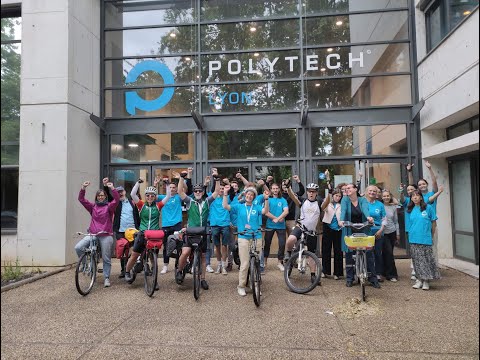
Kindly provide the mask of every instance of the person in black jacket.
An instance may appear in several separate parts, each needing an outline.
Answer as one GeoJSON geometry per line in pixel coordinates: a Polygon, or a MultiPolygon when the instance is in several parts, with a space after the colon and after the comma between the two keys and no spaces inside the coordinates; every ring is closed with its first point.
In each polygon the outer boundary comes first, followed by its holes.
{"type": "MultiPolygon", "coordinates": [[[[289,209],[289,213],[285,219],[286,223],[287,237],[290,236],[291,231],[295,226],[295,217],[296,205],[293,200],[289,196],[287,191],[290,184],[290,179],[282,180],[282,197],[286,199],[289,209]]],[[[302,184],[298,175],[294,175],[292,180],[296,181],[299,187],[299,191],[295,193],[299,198],[305,194],[305,188],[303,184],[302,184]]]]}
{"type": "MultiPolygon", "coordinates": [[[[113,222],[113,230],[115,237],[117,241],[125,236],[125,230],[128,228],[134,228],[139,229],[140,219],[137,207],[134,204],[131,199],[127,198],[125,189],[121,186],[116,188],[116,189],[120,196],[120,200],[118,205],[115,211],[113,222]]],[[[121,272],[118,278],[124,278],[125,274],[126,259],[120,259],[121,267],[121,272]]],[[[109,199],[111,195],[107,192],[109,199]]],[[[104,182],[105,185],[105,179],[109,180],[105,177],[104,182]]]]}

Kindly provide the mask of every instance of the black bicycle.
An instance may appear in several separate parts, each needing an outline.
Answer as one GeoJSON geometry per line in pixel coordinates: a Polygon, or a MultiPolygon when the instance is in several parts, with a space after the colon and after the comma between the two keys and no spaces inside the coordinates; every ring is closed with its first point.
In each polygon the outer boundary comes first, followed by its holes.
{"type": "Polygon", "coordinates": [[[308,230],[298,219],[296,226],[302,231],[301,236],[298,240],[294,248],[291,256],[285,264],[284,277],[287,287],[293,292],[299,294],[304,294],[310,292],[319,284],[321,276],[321,268],[320,259],[312,252],[308,251],[306,244],[307,236],[319,236],[315,231],[308,230]]]}
{"type": "Polygon", "coordinates": [[[88,295],[91,291],[95,282],[97,274],[97,267],[101,252],[97,236],[106,233],[100,232],[95,234],[78,232],[77,235],[86,236],[90,236],[90,242],[84,253],[80,258],[76,266],[75,279],[76,288],[79,293],[84,296],[88,295]]]}
{"type": "Polygon", "coordinates": [[[144,236],[146,244],[142,253],[138,258],[132,270],[132,280],[128,282],[131,283],[135,282],[137,272],[138,273],[144,272],[144,288],[145,292],[149,297],[153,296],[157,282],[158,276],[158,268],[157,255],[163,243],[163,239],[165,234],[163,230],[144,230],[135,236],[144,236]]]}
{"type": "Polygon", "coordinates": [[[235,234],[250,236],[252,240],[249,251],[249,263],[247,277],[247,285],[250,281],[250,286],[252,290],[254,303],[258,307],[260,306],[262,294],[261,291],[262,280],[260,266],[260,251],[257,250],[257,244],[258,240],[256,235],[259,231],[264,233],[265,229],[260,229],[256,231],[249,229],[239,232],[235,234]]]}

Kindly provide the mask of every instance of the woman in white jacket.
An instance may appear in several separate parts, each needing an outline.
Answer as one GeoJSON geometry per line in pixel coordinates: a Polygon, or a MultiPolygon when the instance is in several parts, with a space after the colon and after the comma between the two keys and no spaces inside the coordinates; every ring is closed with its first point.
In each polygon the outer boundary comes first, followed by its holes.
{"type": "Polygon", "coordinates": [[[340,189],[335,189],[332,193],[330,202],[324,212],[323,223],[322,252],[322,262],[323,266],[322,277],[329,276],[331,275],[331,250],[333,244],[334,254],[334,273],[333,271],[334,279],[337,280],[343,276],[343,255],[341,245],[341,237],[342,231],[339,225],[341,212],[341,205],[342,193],[340,189]]]}

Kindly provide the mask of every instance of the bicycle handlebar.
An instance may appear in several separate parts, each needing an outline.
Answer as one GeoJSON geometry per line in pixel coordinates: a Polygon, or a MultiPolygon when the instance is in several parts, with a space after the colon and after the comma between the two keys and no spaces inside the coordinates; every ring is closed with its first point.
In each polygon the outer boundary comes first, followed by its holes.
{"type": "Polygon", "coordinates": [[[256,230],[250,229],[246,229],[243,231],[237,232],[233,232],[234,235],[252,235],[256,233],[257,232],[265,232],[266,230],[267,229],[260,228],[256,230]]]}
{"type": "Polygon", "coordinates": [[[357,230],[361,230],[367,227],[372,227],[374,224],[371,223],[367,221],[368,222],[360,223],[354,223],[347,221],[345,221],[343,225],[345,226],[343,227],[349,227],[357,230]]]}
{"type": "Polygon", "coordinates": [[[319,235],[316,231],[312,230],[308,230],[304,224],[301,222],[305,219],[297,219],[296,222],[297,226],[301,229],[300,230],[310,236],[317,236],[319,235]]]}
{"type": "Polygon", "coordinates": [[[88,236],[98,236],[102,234],[108,234],[108,232],[102,231],[99,232],[95,234],[91,233],[87,233],[77,232],[77,235],[88,236]]]}

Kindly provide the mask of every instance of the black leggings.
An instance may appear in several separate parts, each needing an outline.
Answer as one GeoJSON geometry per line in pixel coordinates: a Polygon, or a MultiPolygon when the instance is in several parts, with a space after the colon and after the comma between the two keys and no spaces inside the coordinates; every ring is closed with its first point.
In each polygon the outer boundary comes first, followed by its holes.
{"type": "Polygon", "coordinates": [[[286,229],[270,229],[265,232],[264,258],[268,258],[270,254],[270,249],[274,233],[276,232],[277,234],[279,247],[278,254],[278,260],[283,260],[284,258],[286,239],[286,229]]]}
{"type": "Polygon", "coordinates": [[[322,257],[323,273],[326,275],[331,275],[331,254],[332,246],[333,244],[334,256],[334,275],[339,276],[343,276],[343,255],[341,247],[341,230],[336,231],[330,228],[329,224],[323,223],[322,251],[322,257]]]}

